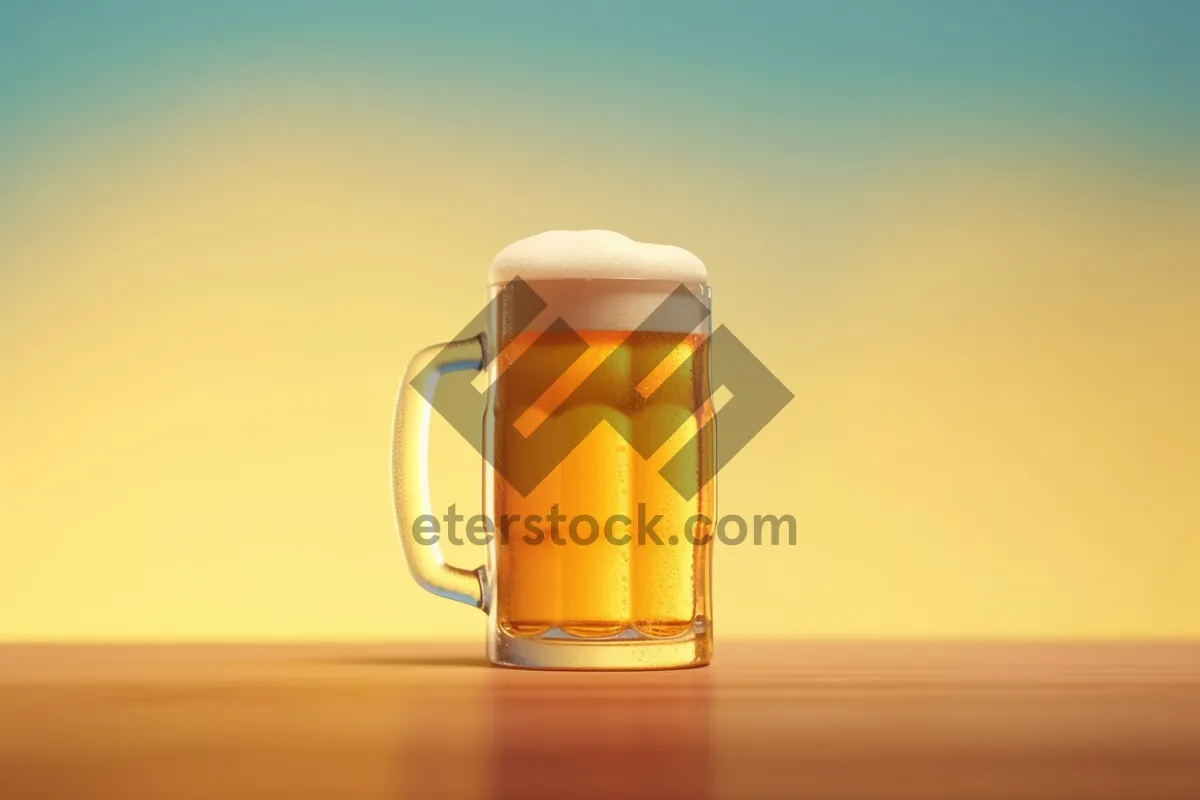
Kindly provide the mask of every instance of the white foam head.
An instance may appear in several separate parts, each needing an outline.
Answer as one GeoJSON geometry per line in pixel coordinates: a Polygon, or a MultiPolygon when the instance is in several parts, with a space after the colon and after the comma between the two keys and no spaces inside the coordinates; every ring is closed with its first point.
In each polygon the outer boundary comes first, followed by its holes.
{"type": "Polygon", "coordinates": [[[618,233],[605,230],[551,230],[517,241],[504,248],[496,255],[489,269],[489,282],[493,284],[505,283],[518,276],[525,280],[603,279],[646,280],[693,284],[704,284],[707,280],[707,271],[702,261],[692,253],[677,246],[638,242],[618,233]]]}
{"type": "Polygon", "coordinates": [[[529,329],[542,329],[559,317],[577,330],[635,330],[667,300],[673,304],[667,308],[680,309],[678,316],[655,316],[656,329],[687,333],[693,331],[695,323],[686,323],[688,303],[671,296],[682,284],[707,305],[707,271],[702,261],[689,251],[673,246],[637,242],[616,232],[601,230],[549,231],[510,244],[497,255],[488,272],[493,292],[500,292],[503,285],[518,277],[529,283],[548,306],[529,329]]]}

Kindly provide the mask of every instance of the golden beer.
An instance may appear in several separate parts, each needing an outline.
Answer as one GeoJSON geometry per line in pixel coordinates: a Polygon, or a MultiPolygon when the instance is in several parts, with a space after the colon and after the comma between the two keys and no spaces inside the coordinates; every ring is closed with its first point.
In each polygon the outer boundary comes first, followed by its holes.
{"type": "Polygon", "coordinates": [[[546,231],[509,244],[496,255],[488,270],[488,303],[453,340],[419,351],[410,362],[397,397],[392,458],[397,529],[410,572],[419,585],[440,597],[473,606],[488,614],[487,655],[491,663],[522,668],[601,670],[670,669],[708,665],[712,656],[711,543],[715,505],[715,413],[710,399],[711,293],[703,261],[680,247],[636,241],[610,230],[546,231]],[[440,546],[430,488],[430,427],[435,411],[482,455],[484,523],[489,521],[486,564],[471,570],[449,563],[440,546]]]}
{"type": "Polygon", "coordinates": [[[710,416],[707,353],[701,336],[639,331],[583,330],[518,334],[499,356],[494,394],[494,469],[490,470],[496,526],[496,610],[499,626],[511,636],[534,637],[553,631],[584,639],[626,636],[665,638],[682,635],[708,620],[708,521],[713,518],[712,486],[701,486],[702,460],[713,458],[712,429],[702,427],[710,416]],[[531,433],[557,422],[549,447],[565,454],[533,490],[524,495],[506,479],[530,454],[531,433]],[[684,496],[658,472],[671,457],[682,457],[696,477],[684,496]],[[587,349],[563,371],[564,353],[582,337],[587,349]],[[504,372],[519,358],[522,379],[503,381],[504,372]]]}

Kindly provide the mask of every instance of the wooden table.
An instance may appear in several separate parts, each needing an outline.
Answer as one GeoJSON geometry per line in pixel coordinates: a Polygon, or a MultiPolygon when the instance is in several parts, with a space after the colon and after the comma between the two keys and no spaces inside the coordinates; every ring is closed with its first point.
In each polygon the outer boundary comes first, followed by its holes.
{"type": "Polygon", "coordinates": [[[1200,644],[718,644],[717,660],[707,669],[657,673],[535,673],[487,667],[478,646],[0,646],[0,799],[35,798],[529,798],[536,797],[843,798],[1200,798],[1200,644]]]}

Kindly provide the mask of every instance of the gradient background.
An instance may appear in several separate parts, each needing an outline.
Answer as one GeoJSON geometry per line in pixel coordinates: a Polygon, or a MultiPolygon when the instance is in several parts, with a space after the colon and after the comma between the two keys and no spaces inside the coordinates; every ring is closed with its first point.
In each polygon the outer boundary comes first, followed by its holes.
{"type": "MultiPolygon", "coordinates": [[[[547,228],[601,227],[688,247],[709,263],[716,312],[798,397],[720,476],[721,513],[796,515],[797,547],[717,547],[714,596],[717,637],[1179,637],[1200,635],[1200,54],[1197,3],[905,2],[901,3],[624,3],[262,4],[0,3],[0,640],[483,639],[484,615],[426,594],[409,579],[393,529],[388,466],[392,401],[405,361],[419,347],[450,336],[485,303],[485,267],[503,244],[547,228]]],[[[479,457],[439,422],[434,503],[479,508],[479,457]]],[[[474,567],[483,554],[463,546],[450,559],[474,567]]]]}

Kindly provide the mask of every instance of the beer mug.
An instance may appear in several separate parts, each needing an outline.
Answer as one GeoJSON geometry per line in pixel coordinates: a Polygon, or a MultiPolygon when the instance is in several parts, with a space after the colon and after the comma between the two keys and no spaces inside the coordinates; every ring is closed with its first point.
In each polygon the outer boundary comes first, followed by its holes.
{"type": "Polygon", "coordinates": [[[489,305],[457,340],[420,351],[409,364],[397,401],[393,445],[393,483],[397,527],[410,572],[420,585],[436,595],[480,608],[489,616],[487,651],[491,663],[517,667],[557,669],[660,669],[706,665],[711,658],[711,530],[715,512],[714,415],[709,389],[710,291],[703,262],[680,247],[639,243],[607,231],[551,231],[514,243],[498,254],[489,271],[489,305]],[[483,537],[487,542],[486,564],[472,571],[446,564],[434,530],[437,519],[429,498],[428,452],[431,415],[435,408],[483,454],[483,537]],[[486,372],[487,388],[479,391],[469,381],[486,372]]]}

